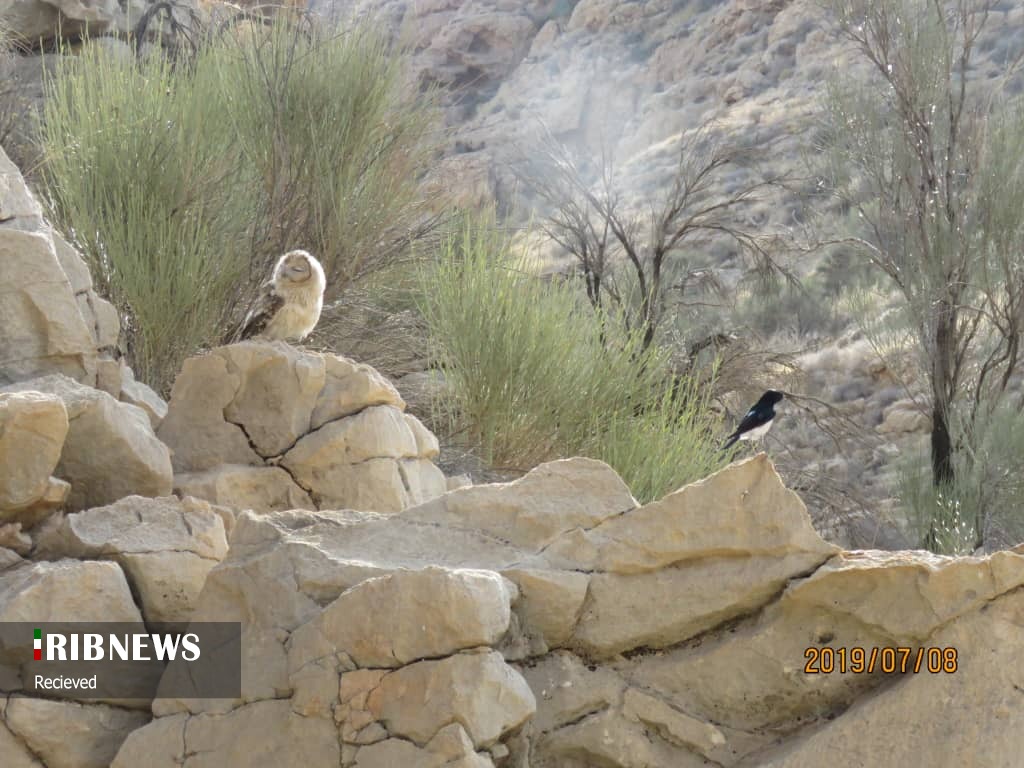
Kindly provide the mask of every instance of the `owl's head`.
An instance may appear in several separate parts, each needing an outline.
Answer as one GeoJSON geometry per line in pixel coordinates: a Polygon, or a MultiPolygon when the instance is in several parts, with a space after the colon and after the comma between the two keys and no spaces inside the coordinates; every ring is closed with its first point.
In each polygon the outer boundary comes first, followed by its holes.
{"type": "Polygon", "coordinates": [[[317,259],[305,250],[293,250],[283,255],[279,260],[275,268],[275,279],[284,280],[294,284],[301,284],[313,281],[322,286],[325,281],[323,269],[317,259]]]}

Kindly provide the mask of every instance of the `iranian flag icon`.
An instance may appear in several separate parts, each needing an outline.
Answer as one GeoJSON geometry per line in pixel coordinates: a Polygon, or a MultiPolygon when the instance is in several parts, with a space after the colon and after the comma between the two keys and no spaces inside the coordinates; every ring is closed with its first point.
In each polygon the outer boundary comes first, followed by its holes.
{"type": "Polygon", "coordinates": [[[35,627],[34,632],[34,660],[38,661],[42,661],[42,636],[41,629],[35,627]]]}

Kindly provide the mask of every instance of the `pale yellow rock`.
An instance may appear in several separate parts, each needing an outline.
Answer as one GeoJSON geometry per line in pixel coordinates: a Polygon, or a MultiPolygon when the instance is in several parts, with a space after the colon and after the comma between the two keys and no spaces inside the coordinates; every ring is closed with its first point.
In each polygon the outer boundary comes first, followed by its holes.
{"type": "Polygon", "coordinates": [[[227,553],[227,543],[223,517],[208,504],[198,499],[180,500],[174,497],[151,499],[132,495],[111,505],[68,515],[42,533],[37,542],[37,553],[46,557],[110,558],[121,564],[138,598],[145,620],[153,622],[187,621],[208,573],[227,553]]]}
{"type": "MultiPolygon", "coordinates": [[[[328,464],[324,467],[314,463],[296,463],[287,465],[290,473],[305,487],[310,488],[315,502],[320,509],[351,509],[389,513],[399,512],[409,506],[410,498],[402,478],[398,462],[390,458],[376,458],[353,464],[328,464]]],[[[317,458],[330,462],[332,454],[328,451],[317,458]]]]}
{"type": "Polygon", "coordinates": [[[293,713],[287,700],[253,702],[225,714],[199,714],[189,719],[185,728],[185,745],[189,768],[223,768],[227,766],[245,766],[249,768],[279,768],[292,765],[313,767],[340,765],[340,749],[334,724],[329,720],[303,716],[293,713]]]}
{"type": "Polygon", "coordinates": [[[441,496],[448,491],[447,481],[442,471],[428,459],[424,458],[398,460],[398,469],[408,495],[408,505],[414,505],[420,504],[441,496]]]}
{"type": "MultiPolygon", "coordinates": [[[[79,310],[69,281],[59,263],[48,231],[26,231],[4,228],[0,230],[0,326],[5,330],[0,337],[0,385],[55,373],[59,373],[90,384],[95,381],[96,346],[89,326],[79,310]]],[[[0,199],[5,191],[0,188],[0,199]]]]}
{"type": "Polygon", "coordinates": [[[289,474],[279,467],[260,467],[226,464],[203,472],[177,473],[174,478],[174,489],[176,493],[193,496],[236,509],[248,509],[260,512],[294,509],[315,509],[314,505],[308,494],[294,482],[289,474]]]}
{"type": "Polygon", "coordinates": [[[184,736],[186,715],[174,715],[155,720],[131,732],[121,746],[110,768],[179,768],[184,762],[184,736]]]}
{"type": "Polygon", "coordinates": [[[63,402],[57,396],[32,391],[13,393],[0,393],[0,467],[4,467],[0,475],[0,521],[19,519],[11,513],[30,507],[45,496],[51,484],[50,477],[57,466],[68,430],[68,415],[63,402]]]}
{"type": "Polygon", "coordinates": [[[51,557],[93,558],[126,554],[146,554],[160,552],[186,552],[208,560],[220,561],[228,551],[223,519],[210,504],[198,499],[181,500],[175,497],[148,498],[139,496],[128,496],[112,504],[66,515],[63,519],[40,535],[37,545],[40,555],[51,557]]]}
{"type": "Polygon", "coordinates": [[[431,432],[426,427],[420,420],[411,414],[405,413],[404,418],[415,438],[417,454],[420,458],[434,458],[438,456],[440,452],[439,443],[437,437],[431,432]]]}
{"type": "Polygon", "coordinates": [[[538,738],[537,751],[547,757],[545,765],[569,768],[583,768],[591,766],[615,766],[619,768],[648,768],[654,766],[669,768],[704,768],[709,764],[703,757],[683,746],[678,746],[661,739],[651,738],[643,724],[629,721],[616,711],[604,710],[538,738]]]}
{"type": "Polygon", "coordinates": [[[168,407],[166,402],[153,390],[143,383],[135,380],[133,370],[122,362],[120,369],[121,382],[119,399],[123,402],[142,408],[148,415],[154,431],[158,430],[167,413],[168,407]]]}
{"type": "Polygon", "coordinates": [[[537,712],[531,722],[537,733],[547,733],[582,719],[589,714],[605,710],[621,701],[626,684],[623,678],[609,667],[594,665],[590,668],[576,655],[567,651],[556,651],[537,660],[518,667],[535,695],[537,704],[537,712]]]}
{"type": "Polygon", "coordinates": [[[796,494],[785,487],[766,456],[761,455],[735,463],[705,479],[689,485],[661,499],[592,527],[575,540],[559,542],[548,550],[548,558],[560,558],[588,569],[624,573],[636,573],[658,569],[689,559],[713,556],[744,555],[778,556],[805,554],[823,560],[839,549],[827,543],[815,532],[802,502],[796,494]]]}
{"type": "Polygon", "coordinates": [[[779,604],[785,608],[791,603],[802,604],[809,611],[849,615],[897,640],[903,645],[926,641],[936,628],[962,614],[978,609],[995,597],[1024,584],[1024,555],[998,551],[990,557],[944,557],[920,551],[907,552],[858,551],[842,553],[814,572],[811,576],[792,585],[783,596],[779,604]]]}
{"type": "Polygon", "coordinates": [[[501,572],[519,588],[519,599],[516,605],[516,610],[527,632],[539,634],[548,648],[557,648],[568,642],[578,621],[590,580],[587,574],[568,571],[525,569],[514,568],[501,572]]]}
{"type": "Polygon", "coordinates": [[[890,766],[924,765],[945,768],[964,766],[1017,766],[1024,751],[1024,708],[1021,703],[1024,675],[1019,662],[1021,629],[1024,624],[1024,593],[1018,591],[1001,598],[939,630],[928,642],[928,647],[956,649],[955,665],[949,656],[948,671],[937,674],[908,674],[874,695],[864,697],[838,718],[790,738],[776,751],[751,757],[744,765],[765,768],[817,768],[840,754],[847,765],[890,766]]]}
{"type": "Polygon", "coordinates": [[[287,453],[282,463],[295,471],[309,467],[328,470],[336,464],[353,464],[376,458],[413,458],[417,456],[416,438],[407,423],[402,412],[391,406],[372,406],[352,416],[333,421],[299,440],[287,453]]]}
{"type": "Polygon", "coordinates": [[[53,375],[6,387],[6,391],[39,391],[55,395],[63,401],[69,420],[69,427],[55,475],[71,483],[68,505],[73,509],[82,509],[109,503],[129,495],[159,496],[170,494],[172,469],[168,447],[155,436],[144,410],[119,402],[106,393],[80,384],[64,376],[53,375]]]}
{"type": "Polygon", "coordinates": [[[472,743],[461,724],[453,723],[439,731],[431,741],[422,748],[403,740],[389,739],[359,750],[356,754],[355,766],[359,768],[391,768],[398,765],[404,768],[494,768],[490,758],[475,752],[472,743]]]}
{"type": "Polygon", "coordinates": [[[399,570],[383,577],[366,580],[346,591],[311,622],[295,631],[290,642],[289,663],[292,670],[300,670],[305,664],[338,651],[345,652],[359,667],[397,667],[419,659],[446,656],[463,649],[496,644],[509,626],[514,587],[495,572],[428,567],[422,570],[399,570]],[[372,621],[352,618],[373,616],[372,621]]]}
{"type": "Polygon", "coordinates": [[[224,411],[232,401],[241,384],[240,375],[229,372],[225,358],[212,354],[187,359],[173,386],[167,413],[158,430],[158,437],[172,449],[174,472],[201,471],[225,464],[258,465],[262,463],[261,457],[253,450],[241,428],[224,420],[224,411]]]}
{"type": "Polygon", "coordinates": [[[368,407],[386,405],[404,410],[405,403],[392,384],[378,372],[371,367],[340,356],[325,355],[326,382],[318,398],[311,417],[311,428],[317,429],[326,423],[354,414],[368,407]]]}
{"type": "Polygon", "coordinates": [[[121,709],[97,703],[83,704],[15,696],[8,701],[5,714],[6,726],[25,743],[33,753],[43,759],[47,768],[108,768],[121,745],[130,732],[144,725],[149,719],[148,713],[121,709]]]}
{"type": "Polygon", "coordinates": [[[775,597],[790,579],[819,565],[823,559],[821,554],[795,553],[779,557],[711,557],[645,573],[629,574],[595,574],[590,578],[588,599],[573,634],[573,643],[589,656],[606,657],[639,647],[660,648],[682,642],[732,618],[748,613],[775,597]]]}
{"type": "Polygon", "coordinates": [[[224,419],[243,428],[256,452],[265,457],[281,456],[312,428],[310,419],[314,406],[326,380],[324,357],[318,354],[304,353],[283,342],[244,341],[240,343],[218,348],[211,353],[226,360],[228,372],[238,376],[239,386],[223,414],[224,419]]]}
{"type": "Polygon", "coordinates": [[[0,721],[0,753],[3,757],[5,768],[44,768],[4,724],[0,721]]]}
{"type": "Polygon", "coordinates": [[[710,759],[718,757],[717,752],[725,753],[726,738],[722,731],[714,725],[690,716],[672,707],[663,700],[633,688],[628,688],[625,693],[623,703],[623,712],[626,718],[643,723],[656,730],[664,730],[671,741],[684,746],[710,759]]]}
{"type": "Polygon", "coordinates": [[[406,519],[427,521],[454,527],[474,528],[498,537],[515,545],[539,549],[552,542],[562,534],[577,528],[591,528],[608,518],[635,507],[636,503],[620,478],[606,464],[595,460],[579,458],[543,464],[512,483],[476,486],[458,489],[405,513],[406,519]]]}
{"type": "Polygon", "coordinates": [[[134,603],[127,583],[120,567],[112,562],[62,560],[54,562],[32,562],[0,572],[0,622],[141,622],[142,618],[134,603]]]}
{"type": "Polygon", "coordinates": [[[108,358],[102,358],[97,360],[96,365],[96,388],[107,393],[116,400],[120,400],[122,378],[121,373],[121,366],[119,362],[108,358]]]}
{"type": "Polygon", "coordinates": [[[153,552],[141,554],[123,554],[115,557],[122,566],[129,581],[135,590],[143,616],[148,622],[186,622],[192,617],[193,609],[209,573],[218,561],[200,557],[190,552],[153,552]]]}
{"type": "Polygon", "coordinates": [[[461,723],[477,748],[489,746],[499,740],[504,733],[523,724],[536,710],[535,697],[520,674],[506,664],[499,653],[491,651],[484,653],[462,653],[436,661],[422,661],[401,668],[385,676],[369,698],[369,708],[393,735],[409,739],[419,744],[426,744],[446,723],[461,723]]]}
{"type": "Polygon", "coordinates": [[[51,233],[55,248],[55,252],[63,271],[69,280],[73,293],[77,295],[90,290],[93,286],[91,274],[85,262],[75,249],[69,244],[59,232],[54,229],[51,233]]]}

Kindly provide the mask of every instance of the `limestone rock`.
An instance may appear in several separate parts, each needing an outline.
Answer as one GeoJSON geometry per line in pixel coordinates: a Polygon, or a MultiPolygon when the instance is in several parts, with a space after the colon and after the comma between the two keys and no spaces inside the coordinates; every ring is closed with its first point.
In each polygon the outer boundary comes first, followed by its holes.
{"type": "Polygon", "coordinates": [[[256,452],[263,457],[280,456],[309,431],[312,411],[326,380],[325,360],[322,356],[305,354],[284,343],[243,342],[219,348],[212,353],[225,359],[229,373],[238,373],[239,386],[224,411],[224,419],[241,427],[256,452]]]}
{"type": "Polygon", "coordinates": [[[142,408],[147,414],[154,431],[158,430],[167,413],[167,403],[153,390],[143,383],[135,380],[134,375],[130,367],[122,363],[119,368],[120,374],[120,388],[119,399],[123,402],[142,408]]]}
{"type": "Polygon", "coordinates": [[[403,416],[404,403],[392,385],[373,369],[338,356],[302,351],[280,342],[248,341],[212,350],[208,355],[188,359],[174,384],[166,418],[160,426],[159,435],[172,449],[176,473],[189,475],[178,485],[211,500],[269,510],[291,507],[348,508],[396,512],[445,492],[444,476],[429,459],[437,454],[437,440],[417,421],[403,416]],[[280,467],[275,473],[240,470],[246,466],[259,468],[280,467]],[[266,479],[273,484],[265,493],[251,486],[266,479]]]}
{"type": "Polygon", "coordinates": [[[224,413],[231,403],[241,384],[241,375],[229,371],[227,363],[223,357],[211,354],[186,359],[173,385],[167,413],[157,433],[159,438],[171,448],[175,473],[207,470],[225,464],[259,465],[262,459],[250,445],[241,427],[225,420],[224,413]]]}
{"type": "Polygon", "coordinates": [[[405,513],[405,518],[456,527],[479,528],[519,546],[540,548],[552,542],[560,535],[578,528],[591,528],[604,520],[636,507],[636,502],[620,478],[603,462],[578,458],[544,464],[509,484],[484,485],[458,489],[405,513]]]}
{"type": "Polygon", "coordinates": [[[142,618],[134,603],[122,570],[116,563],[68,560],[53,562],[33,562],[0,571],[0,622],[141,622],[142,618]]]}
{"type": "Polygon", "coordinates": [[[294,669],[327,654],[342,651],[360,667],[394,667],[420,659],[444,656],[466,648],[496,644],[508,628],[513,587],[494,572],[457,570],[430,567],[420,571],[398,570],[384,577],[365,580],[345,592],[311,622],[295,631],[291,639],[290,663],[294,669]],[[353,616],[374,616],[373,621],[353,621],[353,616]]]}
{"type": "Polygon", "coordinates": [[[1024,709],[1019,705],[1024,681],[1018,664],[1020,628],[1024,622],[1024,593],[1016,591],[944,627],[927,641],[928,648],[955,649],[955,661],[949,655],[947,671],[937,674],[907,674],[873,696],[867,697],[821,728],[800,734],[771,753],[758,755],[755,764],[767,768],[808,768],[821,765],[826,755],[843,755],[844,760],[861,765],[1009,766],[1017,764],[1024,747],[1024,709]]]}
{"type": "Polygon", "coordinates": [[[168,495],[171,490],[171,462],[168,448],[156,438],[145,412],[133,406],[116,401],[108,394],[82,385],[62,376],[49,376],[7,387],[5,391],[39,391],[59,397],[63,402],[69,418],[69,428],[56,472],[59,477],[72,483],[68,506],[78,509],[110,503],[130,494],[150,496],[168,495]]]}
{"type": "MultiPolygon", "coordinates": [[[[323,719],[302,717],[290,711],[289,701],[257,701],[225,714],[202,714],[189,719],[185,727],[184,744],[190,768],[218,768],[222,766],[248,766],[252,768],[278,768],[283,765],[322,766],[336,766],[341,764],[336,730],[332,722],[323,719]]],[[[124,768],[136,768],[126,762],[124,768]]]]}
{"type": "Polygon", "coordinates": [[[50,493],[55,481],[51,476],[57,466],[68,430],[68,416],[62,400],[54,396],[35,392],[0,393],[0,467],[4,468],[0,476],[0,521],[20,520],[29,524],[35,522],[34,515],[25,516],[17,514],[36,505],[50,493]]]}
{"type": "Polygon", "coordinates": [[[151,768],[176,768],[185,762],[184,747],[185,715],[176,715],[155,720],[131,732],[121,746],[109,768],[137,768],[142,765],[151,768]]]}
{"type": "Polygon", "coordinates": [[[386,675],[369,697],[368,707],[391,733],[425,745],[446,723],[461,723],[477,747],[485,747],[494,743],[506,732],[520,725],[537,711],[534,696],[520,674],[506,664],[498,652],[462,653],[436,661],[423,661],[403,667],[386,675]]]}
{"type": "Polygon", "coordinates": [[[147,621],[158,622],[187,621],[209,571],[227,554],[227,544],[223,518],[205,502],[195,499],[180,500],[174,497],[151,499],[133,496],[121,500],[110,506],[95,508],[67,516],[40,536],[37,546],[38,556],[113,559],[123,567],[140,600],[143,614],[147,621]]]}
{"type": "Polygon", "coordinates": [[[95,376],[96,348],[90,329],[78,308],[70,283],[57,259],[52,239],[45,233],[2,228],[0,232],[0,326],[5,329],[0,341],[0,385],[52,373],[59,373],[91,383],[95,376]]]}
{"type": "Polygon", "coordinates": [[[206,499],[216,504],[238,509],[249,509],[259,512],[294,509],[316,509],[308,494],[298,486],[287,472],[279,467],[260,467],[226,464],[203,472],[179,473],[174,476],[174,489],[176,493],[206,499]]]}
{"type": "Polygon", "coordinates": [[[774,556],[804,554],[824,560],[839,549],[827,543],[814,531],[802,502],[796,494],[786,488],[765,455],[760,455],[734,464],[705,479],[687,486],[657,501],[589,528],[577,535],[565,537],[548,550],[548,556],[585,568],[622,573],[637,573],[662,568],[689,559],[736,554],[774,556]]]}
{"type": "Polygon", "coordinates": [[[416,452],[419,457],[426,458],[434,458],[438,456],[440,452],[439,443],[437,437],[425,427],[419,419],[410,414],[405,414],[404,417],[407,425],[412,432],[416,443],[416,452]]]}
{"type": "Polygon", "coordinates": [[[588,598],[575,629],[574,643],[590,656],[609,656],[639,647],[654,648],[669,646],[688,639],[731,618],[742,615],[764,604],[784,587],[789,579],[819,565],[823,557],[810,553],[795,553],[776,557],[714,557],[639,574],[595,574],[590,578],[588,598]]]}
{"type": "Polygon", "coordinates": [[[86,704],[13,696],[7,703],[4,720],[10,731],[18,736],[34,754],[40,757],[48,768],[108,768],[122,743],[129,733],[145,724],[149,719],[148,713],[121,709],[97,703],[86,704]]]}
{"type": "Polygon", "coordinates": [[[356,754],[355,768],[388,768],[401,765],[405,768],[493,768],[493,762],[487,757],[475,751],[472,743],[461,724],[454,723],[441,729],[423,748],[400,739],[388,739],[360,749],[356,754]]]}
{"type": "Polygon", "coordinates": [[[329,355],[324,358],[326,366],[326,379],[324,387],[318,397],[310,419],[312,428],[317,429],[328,422],[357,413],[367,407],[389,405],[401,410],[405,410],[405,404],[395,387],[384,377],[371,367],[339,356],[329,355]]]}

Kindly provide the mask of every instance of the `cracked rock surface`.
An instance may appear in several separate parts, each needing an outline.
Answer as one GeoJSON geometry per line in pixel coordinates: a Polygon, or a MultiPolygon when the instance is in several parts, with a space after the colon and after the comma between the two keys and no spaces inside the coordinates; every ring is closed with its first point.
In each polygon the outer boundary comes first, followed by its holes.
{"type": "Polygon", "coordinates": [[[390,382],[372,368],[335,355],[303,351],[281,342],[248,341],[214,349],[212,353],[188,359],[174,384],[168,410],[157,435],[172,449],[176,491],[228,506],[258,510],[353,508],[393,513],[446,492],[445,476],[430,460],[438,454],[437,439],[413,416],[404,413],[405,404],[390,382]]]}
{"type": "Polygon", "coordinates": [[[395,514],[347,511],[241,512],[226,557],[207,577],[193,617],[243,622],[243,696],[234,701],[158,700],[153,722],[131,733],[113,764],[116,768],[224,765],[275,766],[299,756],[307,766],[508,766],[545,768],[735,766],[818,766],[836,758],[844,765],[1013,765],[1022,747],[1024,683],[1014,664],[1024,623],[1024,554],[1006,551],[984,558],[946,558],[919,552],[843,552],[816,536],[798,497],[784,487],[770,462],[762,454],[641,507],[611,469],[596,460],[574,459],[545,464],[512,483],[463,488],[395,514]],[[960,667],[954,674],[805,673],[806,647],[957,647],[960,667]],[[908,735],[904,711],[927,725],[908,735]]]}

